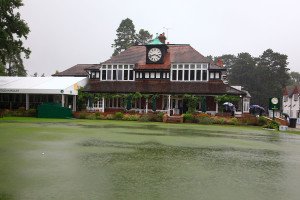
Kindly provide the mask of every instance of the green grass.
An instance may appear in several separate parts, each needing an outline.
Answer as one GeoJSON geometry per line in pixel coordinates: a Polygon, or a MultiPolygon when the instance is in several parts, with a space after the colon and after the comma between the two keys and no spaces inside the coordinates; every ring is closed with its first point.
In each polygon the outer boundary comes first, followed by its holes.
{"type": "Polygon", "coordinates": [[[260,127],[205,125],[191,124],[171,124],[147,122],[139,122],[104,120],[52,119],[22,118],[5,117],[0,119],[0,200],[5,199],[232,199],[297,199],[300,194],[298,188],[300,178],[299,167],[300,137],[297,135],[264,130],[260,127]]]}

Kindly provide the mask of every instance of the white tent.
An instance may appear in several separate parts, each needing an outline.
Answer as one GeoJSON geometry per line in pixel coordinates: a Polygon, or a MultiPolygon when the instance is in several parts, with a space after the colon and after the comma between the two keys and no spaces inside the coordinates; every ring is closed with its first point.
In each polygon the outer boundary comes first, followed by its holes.
{"type": "Polygon", "coordinates": [[[64,101],[65,95],[73,95],[73,111],[76,106],[76,95],[78,95],[78,89],[85,86],[89,78],[83,77],[6,77],[0,76],[0,93],[22,94],[26,94],[26,109],[30,108],[29,107],[29,94],[52,94],[61,95],[62,99],[62,105],[64,105],[64,101]]]}

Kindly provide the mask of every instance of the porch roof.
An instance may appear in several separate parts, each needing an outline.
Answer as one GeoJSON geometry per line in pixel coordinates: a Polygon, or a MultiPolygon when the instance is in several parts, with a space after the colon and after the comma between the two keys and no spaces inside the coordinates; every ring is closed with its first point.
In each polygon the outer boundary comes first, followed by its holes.
{"type": "Polygon", "coordinates": [[[163,80],[153,80],[131,81],[124,81],[120,82],[116,81],[105,81],[93,80],[89,80],[89,82],[83,90],[87,92],[100,93],[132,93],[136,92],[145,93],[175,94],[189,94],[212,95],[221,95],[225,94],[236,95],[246,95],[246,93],[242,91],[233,88],[226,84],[221,81],[197,82],[174,82],[163,80]]]}

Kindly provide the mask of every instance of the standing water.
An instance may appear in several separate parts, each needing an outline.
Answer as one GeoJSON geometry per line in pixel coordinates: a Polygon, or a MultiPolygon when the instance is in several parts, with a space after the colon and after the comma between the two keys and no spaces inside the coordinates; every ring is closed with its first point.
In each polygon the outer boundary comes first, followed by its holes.
{"type": "Polygon", "coordinates": [[[68,123],[24,123],[14,126],[10,123],[0,123],[1,132],[0,137],[0,199],[169,199],[202,199],[209,200],[221,199],[236,200],[241,199],[246,200],[261,199],[270,200],[285,199],[298,200],[300,196],[300,136],[269,131],[265,131],[258,128],[215,126],[157,124],[148,123],[102,122],[95,122],[68,123]]]}

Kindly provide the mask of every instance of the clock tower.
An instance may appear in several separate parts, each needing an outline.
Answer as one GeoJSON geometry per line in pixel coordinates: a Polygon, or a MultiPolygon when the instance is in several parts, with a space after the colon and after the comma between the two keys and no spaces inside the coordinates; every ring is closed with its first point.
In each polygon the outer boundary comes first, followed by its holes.
{"type": "Polygon", "coordinates": [[[160,34],[160,36],[151,41],[149,44],[145,45],[146,47],[146,64],[163,64],[165,55],[167,52],[168,47],[165,43],[166,37],[164,36],[164,32],[163,34],[160,34]]]}

